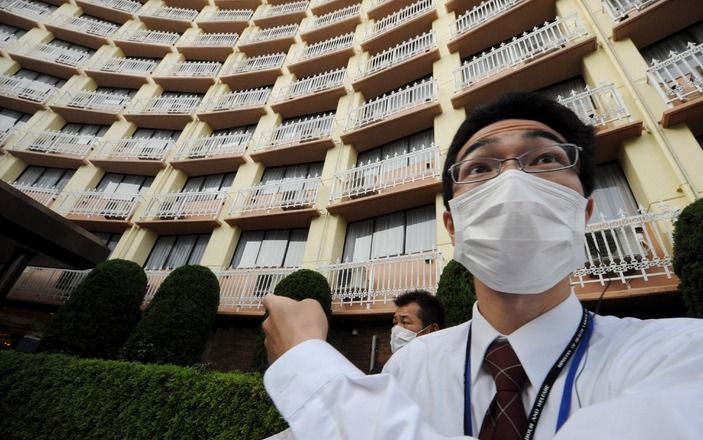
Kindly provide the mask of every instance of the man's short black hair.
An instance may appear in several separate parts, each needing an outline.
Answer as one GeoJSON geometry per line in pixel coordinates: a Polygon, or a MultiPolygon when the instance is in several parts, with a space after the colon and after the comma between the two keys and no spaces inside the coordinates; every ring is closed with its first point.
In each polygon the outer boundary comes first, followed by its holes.
{"type": "Polygon", "coordinates": [[[429,292],[425,290],[412,290],[404,293],[395,298],[394,302],[397,307],[403,307],[415,302],[419,307],[418,315],[423,324],[423,328],[436,323],[440,329],[444,328],[445,320],[445,313],[443,304],[433,295],[429,292]]]}
{"type": "Polygon", "coordinates": [[[458,130],[449,148],[443,169],[442,179],[443,185],[443,196],[445,208],[449,210],[449,202],[453,197],[453,182],[449,174],[448,168],[456,162],[458,153],[470,138],[482,128],[499,121],[509,119],[520,119],[536,121],[543,123],[563,136],[567,142],[579,145],[582,149],[579,161],[579,177],[584,190],[585,196],[589,196],[593,189],[595,147],[594,140],[594,127],[582,122],[575,113],[566,107],[540,94],[529,92],[511,92],[486,105],[475,108],[467,117],[458,130]]]}

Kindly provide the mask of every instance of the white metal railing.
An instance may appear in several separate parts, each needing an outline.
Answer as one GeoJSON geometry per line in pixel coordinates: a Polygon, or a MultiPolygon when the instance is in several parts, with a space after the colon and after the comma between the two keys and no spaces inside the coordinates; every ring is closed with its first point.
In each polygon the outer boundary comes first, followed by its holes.
{"type": "Polygon", "coordinates": [[[360,14],[361,10],[361,3],[355,4],[318,16],[314,17],[306,22],[301,30],[301,32],[309,31],[327,26],[360,14]]]}
{"type": "Polygon", "coordinates": [[[436,48],[435,33],[431,31],[420,35],[374,55],[365,63],[359,64],[358,73],[359,77],[367,76],[412,58],[436,48]]]}
{"type": "Polygon", "coordinates": [[[158,64],[158,61],[148,59],[132,58],[110,57],[97,57],[85,66],[88,70],[90,68],[104,72],[109,72],[125,74],[146,75],[151,74],[158,64]]]}
{"type": "Polygon", "coordinates": [[[322,181],[318,176],[313,178],[306,178],[286,179],[240,189],[230,211],[229,216],[234,216],[259,211],[269,211],[273,209],[291,209],[313,207],[322,181]]]}
{"type": "Polygon", "coordinates": [[[373,23],[373,25],[368,27],[365,36],[366,40],[382,34],[409,21],[430,11],[435,9],[435,0],[419,0],[393,13],[388,15],[373,23]]]}
{"type": "Polygon", "coordinates": [[[247,22],[252,18],[254,10],[239,10],[235,9],[219,10],[211,10],[203,10],[198,18],[195,22],[215,22],[238,21],[243,21],[247,22]]]}
{"type": "Polygon", "coordinates": [[[55,93],[56,89],[53,85],[47,84],[40,81],[31,80],[26,78],[13,76],[0,75],[0,95],[18,98],[34,102],[43,104],[55,93]]]}
{"type": "Polygon", "coordinates": [[[263,106],[266,102],[270,93],[271,89],[267,87],[263,88],[242,91],[238,91],[212,97],[204,101],[199,111],[204,112],[226,111],[237,110],[243,107],[248,107],[263,106]]]}
{"type": "Polygon", "coordinates": [[[286,25],[269,28],[258,28],[246,34],[240,38],[240,43],[253,43],[295,36],[298,30],[298,24],[289,24],[291,25],[286,25]]]}
{"type": "Polygon", "coordinates": [[[609,14],[614,21],[621,21],[627,18],[629,13],[638,12],[660,1],[661,0],[602,0],[603,9],[609,14]]]}
{"type": "Polygon", "coordinates": [[[160,64],[154,72],[153,76],[180,77],[215,77],[220,69],[222,64],[218,62],[202,61],[186,61],[183,62],[160,64]]]}
{"type": "Polygon", "coordinates": [[[127,220],[133,214],[136,207],[141,198],[138,194],[118,193],[95,191],[88,191],[84,192],[67,192],[57,211],[64,215],[72,215],[90,217],[102,217],[113,220],[127,220]]]}
{"type": "Polygon", "coordinates": [[[666,104],[671,105],[676,101],[686,101],[692,96],[696,97],[703,94],[703,45],[690,42],[687,50],[680,53],[671,52],[670,57],[662,61],[652,60],[651,65],[647,70],[647,81],[654,86],[662,99],[666,104]]]}
{"type": "Polygon", "coordinates": [[[84,1],[102,7],[116,10],[130,13],[134,13],[142,7],[142,5],[140,2],[129,0],[82,0],[84,1]]]}
{"type": "Polygon", "coordinates": [[[375,98],[363,105],[351,111],[345,128],[345,132],[349,132],[396,114],[430,102],[436,102],[438,98],[437,85],[434,79],[428,79],[392,93],[375,98]]]}
{"type": "Polygon", "coordinates": [[[119,113],[130,99],[130,96],[126,94],[89,91],[82,91],[70,90],[62,93],[55,101],[55,105],[86,110],[96,110],[115,113],[119,113]]]}
{"type": "Polygon", "coordinates": [[[478,5],[467,11],[456,19],[450,26],[450,39],[454,39],[470,30],[483,24],[495,17],[499,16],[516,5],[523,2],[525,0],[491,0],[482,2],[478,5]]]}
{"type": "Polygon", "coordinates": [[[40,44],[22,44],[17,46],[12,49],[13,53],[21,54],[33,58],[47,61],[53,63],[61,64],[76,67],[80,67],[84,65],[91,55],[88,51],[77,49],[71,49],[49,44],[38,43],[40,44]]]}
{"type": "Polygon", "coordinates": [[[79,32],[102,37],[111,37],[120,27],[110,22],[81,16],[70,16],[60,15],[51,20],[54,25],[60,26],[64,26],[69,29],[79,32]]]}
{"type": "Polygon", "coordinates": [[[167,220],[173,220],[186,218],[203,219],[215,219],[219,214],[224,203],[228,196],[225,191],[219,191],[215,192],[207,191],[201,192],[193,192],[161,193],[152,195],[140,218],[142,220],[152,220],[156,219],[167,220]]]}
{"type": "Polygon", "coordinates": [[[18,15],[40,19],[44,18],[53,12],[55,8],[46,4],[39,2],[24,0],[4,0],[0,2],[0,10],[4,10],[18,15]]]}
{"type": "Polygon", "coordinates": [[[221,71],[221,75],[245,73],[282,67],[286,57],[286,53],[277,53],[273,54],[253,57],[247,57],[225,64],[221,71]]]}
{"type": "Polygon", "coordinates": [[[216,272],[220,285],[220,298],[219,307],[224,308],[233,308],[237,310],[244,308],[252,308],[263,309],[262,301],[264,296],[269,293],[273,293],[276,286],[281,280],[299,268],[233,268],[216,272]]]}
{"type": "Polygon", "coordinates": [[[622,98],[612,82],[593,88],[587,86],[584,91],[577,92],[572,90],[569,96],[557,98],[558,102],[568,107],[577,114],[584,123],[595,126],[604,126],[616,121],[623,120],[631,120],[632,118],[622,98]]]}
{"type": "Polygon", "coordinates": [[[270,150],[293,144],[297,144],[319,139],[331,138],[331,132],[334,121],[334,113],[329,113],[324,115],[309,117],[291,122],[285,122],[274,129],[270,130],[264,132],[257,141],[255,151],[270,150]]]}
{"type": "Polygon", "coordinates": [[[125,138],[123,139],[113,139],[105,141],[95,156],[96,159],[121,161],[138,160],[147,160],[162,161],[166,155],[175,145],[174,141],[169,138],[125,138]]]}
{"type": "Polygon", "coordinates": [[[622,282],[624,284],[636,279],[647,281],[651,277],[662,277],[673,278],[672,256],[667,249],[668,243],[672,243],[673,225],[678,216],[678,210],[667,208],[658,213],[646,213],[642,208],[637,215],[627,215],[621,211],[619,218],[611,220],[602,218],[600,222],[586,225],[586,264],[572,273],[571,281],[572,285],[581,287],[595,283],[603,285],[609,280],[622,282]]]}
{"type": "Polygon", "coordinates": [[[128,113],[149,114],[190,114],[194,113],[201,101],[200,97],[196,95],[187,95],[189,96],[167,97],[158,97],[134,99],[131,104],[127,109],[128,113]]]}
{"type": "Polygon", "coordinates": [[[181,145],[173,160],[185,160],[207,158],[213,158],[243,154],[252,136],[250,132],[211,136],[189,139],[181,143],[181,145]]]}
{"type": "Polygon", "coordinates": [[[472,85],[499,72],[506,70],[546,53],[560,49],[565,45],[582,37],[588,35],[587,31],[580,18],[576,13],[565,17],[557,17],[554,21],[521,36],[513,38],[511,42],[498,47],[494,47],[488,52],[483,53],[479,56],[474,56],[471,61],[467,61],[458,69],[454,71],[454,88],[455,92],[472,85]]]}
{"type": "Polygon", "coordinates": [[[99,139],[92,135],[70,133],[66,133],[59,131],[27,131],[15,142],[12,148],[19,151],[28,151],[71,156],[79,158],[85,158],[95,145],[99,139]]]}
{"type": "Polygon", "coordinates": [[[199,33],[184,36],[178,43],[179,46],[213,47],[219,47],[224,46],[229,47],[233,47],[236,43],[239,37],[237,33],[199,33]]]}
{"type": "Polygon", "coordinates": [[[305,11],[308,6],[308,1],[306,0],[301,1],[286,3],[275,5],[268,4],[260,6],[253,15],[254,18],[263,18],[281,16],[298,12],[305,11]]]}
{"type": "Polygon", "coordinates": [[[346,304],[364,304],[369,306],[376,303],[389,303],[398,295],[410,289],[423,289],[434,293],[437,289],[438,282],[443,266],[443,258],[441,253],[433,250],[414,254],[379,258],[363,261],[318,266],[317,271],[326,276],[331,287],[332,299],[333,304],[339,305],[346,304]]]}
{"type": "Polygon", "coordinates": [[[441,164],[439,158],[439,149],[433,145],[429,148],[425,148],[398,155],[381,160],[372,161],[335,174],[332,189],[330,196],[330,201],[339,200],[345,198],[354,198],[378,192],[384,189],[425,179],[439,177],[441,172],[441,164]]]}
{"type": "Polygon", "coordinates": [[[91,270],[74,270],[50,268],[36,267],[30,266],[25,269],[14,286],[12,291],[8,294],[8,298],[41,302],[45,301],[62,303],[66,301],[77,287],[87,276],[91,270]]]}
{"type": "Polygon", "coordinates": [[[127,30],[120,32],[115,35],[114,40],[118,41],[135,42],[140,43],[173,46],[180,37],[180,34],[172,32],[151,30],[136,29],[131,31],[127,30]]]}
{"type": "Polygon", "coordinates": [[[334,52],[338,50],[353,47],[354,37],[354,33],[351,32],[346,34],[340,35],[333,38],[309,45],[304,48],[297,51],[291,58],[291,62],[300,62],[306,60],[315,58],[325,54],[334,52]]]}
{"type": "Polygon", "coordinates": [[[281,88],[276,97],[276,101],[280,101],[310,94],[323,90],[332,88],[343,85],[346,68],[341,68],[336,70],[323,73],[293,81],[292,83],[281,88]]]}
{"type": "Polygon", "coordinates": [[[194,21],[198,15],[199,11],[191,9],[163,6],[155,5],[151,7],[143,7],[138,13],[139,16],[144,16],[168,19],[170,20],[185,21],[194,21]]]}
{"type": "Polygon", "coordinates": [[[18,183],[13,183],[12,186],[41,204],[47,206],[56,199],[59,193],[59,189],[52,187],[51,188],[45,187],[34,186],[17,184],[18,183]]]}

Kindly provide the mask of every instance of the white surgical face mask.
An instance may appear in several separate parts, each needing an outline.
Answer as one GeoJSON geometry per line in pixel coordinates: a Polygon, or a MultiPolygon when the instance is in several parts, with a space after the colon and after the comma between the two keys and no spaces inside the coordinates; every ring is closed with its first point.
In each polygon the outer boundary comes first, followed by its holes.
{"type": "Polygon", "coordinates": [[[390,344],[392,353],[394,353],[414,339],[421,333],[430,326],[427,326],[416,333],[401,326],[396,325],[392,327],[391,332],[390,344]]]}
{"type": "Polygon", "coordinates": [[[576,191],[565,186],[521,171],[508,170],[477,188],[463,193],[449,202],[455,231],[455,244],[454,259],[463,265],[484,284],[498,292],[521,294],[543,293],[585,263],[585,214],[587,199],[576,191]]]}

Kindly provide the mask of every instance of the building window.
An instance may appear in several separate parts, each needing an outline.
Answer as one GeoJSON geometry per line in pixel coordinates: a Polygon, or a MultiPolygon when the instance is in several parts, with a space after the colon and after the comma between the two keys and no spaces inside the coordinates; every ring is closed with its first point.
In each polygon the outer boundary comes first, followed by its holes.
{"type": "Polygon", "coordinates": [[[171,270],[186,265],[199,264],[211,235],[212,234],[190,234],[192,235],[162,236],[158,238],[145,265],[145,269],[150,270],[171,270]]]}
{"type": "Polygon", "coordinates": [[[109,248],[111,254],[113,252],[122,236],[122,233],[116,233],[96,232],[92,232],[92,234],[101,239],[105,245],[109,248]]]}
{"type": "Polygon", "coordinates": [[[595,204],[595,208],[589,223],[596,223],[604,220],[611,220],[619,218],[623,215],[630,216],[637,214],[637,204],[629,186],[625,176],[618,162],[610,162],[596,167],[595,171],[593,196],[595,204]]]}
{"type": "Polygon", "coordinates": [[[360,153],[357,158],[357,166],[388,159],[422,149],[432,147],[434,140],[434,129],[428,129],[394,141],[364,152],[360,153]]]}
{"type": "Polygon", "coordinates": [[[539,93],[555,101],[560,97],[562,98],[566,98],[570,96],[572,91],[579,93],[586,89],[587,85],[582,76],[578,76],[573,78],[553,84],[537,91],[539,93]]]}
{"type": "Polygon", "coordinates": [[[147,192],[154,179],[152,176],[128,175],[110,173],[106,173],[96,187],[96,191],[113,194],[113,193],[131,195],[143,194],[147,192]]]}
{"type": "Polygon", "coordinates": [[[13,76],[21,77],[27,79],[41,82],[45,84],[51,85],[58,89],[63,86],[66,82],[66,80],[49,75],[44,74],[27,69],[22,68],[15,72],[13,76]]]}
{"type": "Polygon", "coordinates": [[[295,229],[291,230],[249,231],[242,233],[230,265],[231,268],[243,268],[266,267],[270,268],[291,267],[299,267],[302,262],[304,250],[308,233],[308,229],[295,229]]]}
{"type": "Polygon", "coordinates": [[[61,191],[73,175],[76,170],[54,168],[50,168],[35,166],[28,166],[16,180],[14,184],[30,187],[55,189],[61,191]]]}
{"type": "Polygon", "coordinates": [[[189,178],[185,184],[181,192],[216,192],[228,190],[232,184],[236,173],[232,172],[233,173],[217,174],[202,176],[194,176],[189,178]]]}
{"type": "Polygon", "coordinates": [[[662,61],[667,59],[671,56],[671,52],[679,53],[688,49],[688,43],[698,44],[703,43],[703,21],[701,21],[683,30],[648,46],[640,50],[641,54],[649,64],[652,64],[652,60],[662,61]]]}
{"type": "Polygon", "coordinates": [[[261,179],[261,184],[269,184],[291,179],[312,178],[320,176],[322,172],[323,162],[317,162],[313,163],[286,166],[266,168],[261,179]]]}
{"type": "Polygon", "coordinates": [[[32,115],[13,110],[6,108],[0,108],[0,132],[12,129],[19,129],[30,119],[32,115]]]}

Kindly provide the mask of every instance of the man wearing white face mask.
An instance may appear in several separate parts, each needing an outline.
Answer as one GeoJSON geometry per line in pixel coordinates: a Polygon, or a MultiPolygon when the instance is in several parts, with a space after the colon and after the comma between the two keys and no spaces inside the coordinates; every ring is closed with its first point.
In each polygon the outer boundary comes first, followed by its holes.
{"type": "Polygon", "coordinates": [[[393,318],[393,324],[390,341],[391,351],[394,353],[419,336],[426,335],[441,329],[444,327],[444,308],[441,302],[429,292],[422,290],[416,290],[403,293],[393,300],[396,307],[393,318]]]}
{"type": "Polygon", "coordinates": [[[598,316],[584,310],[570,287],[569,274],[584,263],[584,226],[593,209],[593,128],[582,123],[569,109],[533,93],[514,93],[472,112],[459,129],[447,153],[443,176],[444,223],[455,246],[454,257],[474,275],[477,301],[470,322],[427,335],[395,354],[384,368],[384,374],[366,377],[323,341],[328,327],[318,304],[268,296],[264,302],[270,314],[264,325],[270,359],[274,362],[265,375],[266,388],[298,439],[444,439],[477,438],[481,440],[544,439],[700,439],[703,425],[703,322],[694,319],[640,320],[598,316]]]}

